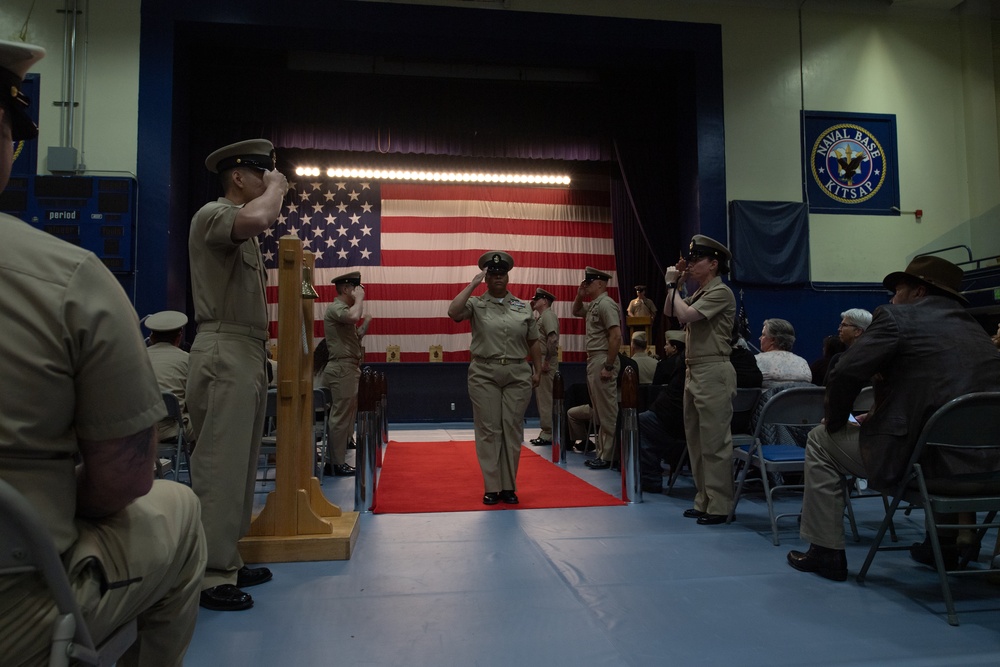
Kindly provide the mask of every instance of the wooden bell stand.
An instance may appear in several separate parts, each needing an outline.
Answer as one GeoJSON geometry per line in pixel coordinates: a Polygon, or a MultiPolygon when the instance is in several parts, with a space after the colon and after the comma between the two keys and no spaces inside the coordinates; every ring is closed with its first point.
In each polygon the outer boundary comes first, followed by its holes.
{"type": "Polygon", "coordinates": [[[312,366],[314,312],[312,299],[304,296],[303,266],[313,269],[314,257],[310,252],[303,255],[301,240],[292,235],[279,239],[279,258],[277,424],[277,437],[275,490],[268,494],[264,508],[253,520],[248,533],[239,543],[240,554],[245,561],[255,563],[288,562],[350,559],[359,531],[359,512],[343,512],[324,497],[318,479],[313,475],[315,455],[312,366]]]}

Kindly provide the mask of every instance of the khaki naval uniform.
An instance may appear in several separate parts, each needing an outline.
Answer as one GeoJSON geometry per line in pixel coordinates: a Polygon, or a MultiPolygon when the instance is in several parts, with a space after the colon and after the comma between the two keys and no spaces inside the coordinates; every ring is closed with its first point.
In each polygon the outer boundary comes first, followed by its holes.
{"type": "Polygon", "coordinates": [[[469,299],[464,306],[472,328],[471,359],[468,374],[468,392],[473,405],[476,448],[484,480],[485,492],[516,491],[516,477],[523,437],[523,419],[532,392],[531,369],[526,361],[530,343],[539,337],[538,328],[529,305],[509,293],[499,302],[487,293],[469,299]]]}
{"type": "Polygon", "coordinates": [[[353,433],[357,407],[362,350],[358,336],[356,324],[348,319],[350,308],[343,300],[337,298],[327,306],[324,318],[324,328],[329,354],[328,360],[323,372],[323,384],[331,389],[332,403],[329,418],[329,446],[331,450],[331,465],[341,465],[345,463],[348,441],[353,433]]]}
{"type": "Polygon", "coordinates": [[[597,457],[605,461],[612,460],[618,409],[617,390],[617,379],[620,368],[617,352],[612,356],[613,364],[612,379],[606,382],[602,381],[600,375],[607,358],[609,332],[614,327],[620,327],[620,306],[605,292],[590,302],[586,315],[587,383],[592,405],[597,414],[597,420],[600,425],[597,443],[597,457]]]}
{"type": "Polygon", "coordinates": [[[656,307],[651,299],[644,297],[637,297],[628,304],[627,312],[630,317],[646,317],[653,318],[656,312],[656,307]]]}
{"type": "Polygon", "coordinates": [[[256,237],[235,243],[230,236],[239,207],[223,197],[202,207],[193,217],[189,238],[190,265],[195,312],[198,331],[191,348],[187,387],[188,409],[199,442],[191,460],[192,486],[202,502],[202,520],[208,545],[208,559],[203,588],[236,583],[237,572],[243,565],[236,542],[249,531],[267,388],[265,344],[268,338],[265,293],[266,273],[256,237]]]}
{"type": "Polygon", "coordinates": [[[685,300],[705,318],[688,323],[686,329],[686,377],[684,397],[684,421],[691,466],[697,490],[693,508],[714,515],[726,515],[730,512],[733,496],[731,420],[732,416],[732,399],[736,390],[735,371],[729,359],[731,348],[729,343],[736,308],[733,293],[718,276],[685,300]]]}
{"type": "Polygon", "coordinates": [[[559,333],[558,318],[550,307],[541,314],[537,321],[540,343],[543,349],[542,357],[549,362],[549,371],[541,373],[539,384],[535,389],[536,401],[540,419],[540,431],[539,438],[543,440],[552,440],[552,409],[554,376],[558,371],[558,352],[549,359],[547,343],[548,336],[554,333],[557,337],[559,333]]]}
{"type": "MultiPolygon", "coordinates": [[[[194,441],[194,432],[186,406],[185,394],[190,361],[189,353],[167,342],[160,342],[148,347],[147,352],[161,392],[169,392],[177,397],[182,415],[186,441],[190,443],[194,441]]],[[[158,423],[158,436],[160,441],[171,439],[177,436],[176,420],[168,417],[158,423]]]]}
{"type": "MultiPolygon", "coordinates": [[[[99,643],[129,619],[138,617],[139,640],[118,664],[180,665],[193,632],[205,555],[198,500],[189,488],[174,482],[155,481],[151,491],[115,514],[99,520],[76,517],[77,481],[74,458],[79,453],[78,438],[97,441],[126,437],[143,431],[165,416],[163,402],[139,332],[137,315],[117,281],[93,254],[31,228],[19,220],[0,214],[0,284],[0,318],[6,324],[0,347],[7,381],[0,388],[0,476],[20,491],[41,516],[64,560],[71,584],[94,640],[99,643]]],[[[0,577],[0,660],[4,665],[43,664],[48,651],[52,623],[57,613],[48,590],[36,575],[17,574],[0,577]]]]}

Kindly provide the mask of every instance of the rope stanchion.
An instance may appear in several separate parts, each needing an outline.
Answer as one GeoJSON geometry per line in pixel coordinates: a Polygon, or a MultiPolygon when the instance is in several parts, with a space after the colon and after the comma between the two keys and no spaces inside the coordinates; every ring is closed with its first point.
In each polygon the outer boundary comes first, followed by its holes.
{"type": "Polygon", "coordinates": [[[623,426],[621,454],[622,500],[630,504],[643,503],[642,496],[640,470],[639,435],[637,417],[637,400],[638,388],[637,375],[632,367],[628,367],[623,373],[621,389],[622,399],[621,417],[623,426]]]}
{"type": "Polygon", "coordinates": [[[552,441],[551,458],[552,462],[566,465],[567,458],[565,445],[567,441],[564,405],[564,387],[562,375],[557,371],[553,377],[552,404],[552,441]]]}
{"type": "Polygon", "coordinates": [[[370,367],[365,367],[362,372],[359,384],[358,417],[358,440],[356,444],[355,506],[357,512],[370,513],[375,504],[376,458],[377,444],[376,439],[380,437],[376,422],[377,403],[374,373],[370,367]]]}

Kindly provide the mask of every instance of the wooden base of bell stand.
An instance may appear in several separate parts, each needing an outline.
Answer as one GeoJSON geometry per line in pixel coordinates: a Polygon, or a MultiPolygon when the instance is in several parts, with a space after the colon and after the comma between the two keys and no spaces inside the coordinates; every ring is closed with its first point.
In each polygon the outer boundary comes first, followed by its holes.
{"type": "Polygon", "coordinates": [[[327,517],[322,520],[330,526],[330,534],[297,535],[247,536],[239,541],[239,550],[244,562],[253,563],[296,562],[334,560],[350,560],[359,534],[359,512],[344,512],[340,517],[327,517]]]}
{"type": "Polygon", "coordinates": [[[292,562],[331,560],[350,560],[359,532],[359,513],[342,511],[323,496],[318,479],[310,477],[303,488],[284,493],[277,490],[268,494],[263,510],[254,517],[247,535],[239,541],[238,546],[243,560],[252,563],[292,562]]]}

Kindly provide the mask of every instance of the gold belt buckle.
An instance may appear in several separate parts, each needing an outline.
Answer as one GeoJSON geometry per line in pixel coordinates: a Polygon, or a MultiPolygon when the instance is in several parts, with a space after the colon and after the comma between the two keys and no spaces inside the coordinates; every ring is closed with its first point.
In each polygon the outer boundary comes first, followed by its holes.
{"type": "Polygon", "coordinates": [[[499,361],[500,365],[507,365],[509,360],[506,358],[501,358],[499,361]]]}

